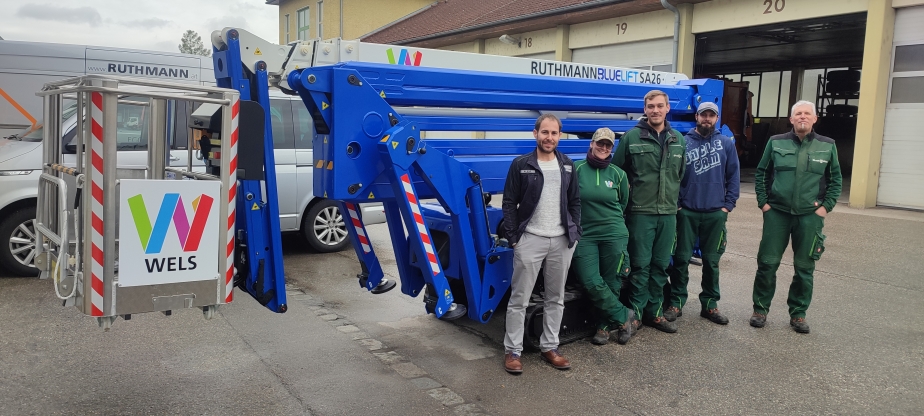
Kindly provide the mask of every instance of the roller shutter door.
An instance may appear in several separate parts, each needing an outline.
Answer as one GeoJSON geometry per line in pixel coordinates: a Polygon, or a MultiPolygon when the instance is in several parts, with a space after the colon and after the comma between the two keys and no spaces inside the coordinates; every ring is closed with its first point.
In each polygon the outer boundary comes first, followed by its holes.
{"type": "Polygon", "coordinates": [[[924,27],[919,23],[924,22],[924,6],[896,9],[895,30],[893,48],[893,59],[890,83],[889,99],[886,110],[877,205],[924,209],[924,138],[921,134],[921,116],[924,112],[924,27]]]}
{"type": "Polygon", "coordinates": [[[572,53],[572,62],[632,68],[643,68],[656,67],[655,70],[661,70],[666,65],[669,72],[672,61],[672,37],[634,42],[575,49],[572,53]]]}

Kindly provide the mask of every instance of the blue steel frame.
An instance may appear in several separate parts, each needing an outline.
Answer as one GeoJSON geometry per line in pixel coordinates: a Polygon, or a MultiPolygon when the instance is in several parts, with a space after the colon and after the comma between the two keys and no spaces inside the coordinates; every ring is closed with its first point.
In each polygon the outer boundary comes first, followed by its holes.
{"type": "Polygon", "coordinates": [[[242,288],[269,309],[278,313],[284,313],[287,309],[279,215],[278,199],[275,168],[274,146],[271,122],[267,71],[263,62],[257,62],[257,73],[252,73],[242,65],[237,31],[231,30],[228,37],[226,49],[219,50],[213,47],[213,62],[217,86],[225,88],[233,88],[240,92],[240,99],[255,101],[264,109],[264,177],[266,196],[264,201],[261,181],[239,179],[236,212],[236,250],[244,249],[245,253],[237,252],[236,256],[246,256],[246,272],[246,278],[242,288]]]}
{"type": "MultiPolygon", "coordinates": [[[[513,253],[493,236],[501,219],[499,210],[485,205],[483,193],[501,193],[509,165],[515,157],[535,149],[535,140],[420,140],[420,130],[532,131],[535,119],[405,116],[393,106],[408,106],[614,113],[642,113],[644,95],[655,88],[666,92],[670,98],[672,126],[682,131],[693,127],[695,107],[704,100],[721,104],[723,87],[720,80],[693,80],[670,86],[608,82],[352,62],[293,71],[286,81],[299,95],[314,118],[318,133],[313,145],[315,162],[314,187],[315,195],[352,203],[383,201],[402,284],[402,292],[416,297],[428,283],[437,296],[433,311],[441,318],[455,299],[447,279],[462,279],[470,319],[487,323],[510,285],[513,253]],[[433,261],[434,246],[429,229],[446,231],[451,241],[450,262],[433,261]],[[440,205],[420,207],[420,199],[435,198],[440,205]],[[405,174],[411,178],[410,184],[401,184],[405,174]]],[[[563,120],[563,132],[588,135],[604,125],[618,132],[633,128],[637,120],[605,120],[588,116],[563,120]]],[[[562,140],[559,149],[582,159],[590,143],[586,140],[562,140]]],[[[364,264],[379,264],[373,253],[356,252],[364,264]]],[[[382,278],[369,272],[369,289],[382,278]]],[[[350,227],[350,236],[356,241],[355,231],[350,227]]]]}

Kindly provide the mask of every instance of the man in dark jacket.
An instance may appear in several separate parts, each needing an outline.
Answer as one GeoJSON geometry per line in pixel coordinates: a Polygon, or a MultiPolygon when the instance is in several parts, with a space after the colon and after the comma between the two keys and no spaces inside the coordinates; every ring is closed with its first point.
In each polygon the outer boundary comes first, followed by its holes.
{"type": "Polygon", "coordinates": [[[813,294],[813,275],[815,264],[824,251],[825,236],[822,232],[826,215],[833,209],[841,192],[842,180],[835,143],[832,139],[817,134],[812,130],[817,118],[814,103],[799,100],[793,107],[790,119],[794,129],[789,133],[772,136],[768,142],[755,174],[755,189],[758,205],[763,210],[763,230],[757,258],[758,266],[753,291],[753,312],[749,325],[759,328],[764,327],[776,285],[776,272],[791,237],[793,250],[794,278],[789,290],[788,302],[791,327],[798,333],[809,333],[810,329],[804,318],[813,294]]]}
{"type": "Polygon", "coordinates": [[[676,229],[677,202],[681,180],[685,169],[685,140],[680,132],[671,128],[666,118],[670,108],[667,95],[663,91],[652,90],[644,97],[644,110],[646,117],[640,120],[637,126],[623,135],[613,156],[612,163],[624,170],[627,174],[630,186],[630,197],[627,219],[631,270],[629,280],[629,303],[639,318],[647,325],[668,333],[677,332],[676,326],[663,317],[663,290],[668,278],[666,270],[670,262],[676,229]]]}
{"type": "Polygon", "coordinates": [[[523,347],[525,312],[541,267],[544,271],[544,300],[543,333],[540,339],[541,357],[555,368],[563,370],[570,368],[570,363],[559,351],[559,331],[564,309],[565,284],[575,245],[581,236],[581,213],[579,187],[571,159],[556,150],[561,131],[561,121],[553,114],[544,114],[537,119],[533,133],[537,141],[537,150],[515,159],[511,164],[505,184],[502,207],[504,219],[503,224],[505,235],[514,251],[514,269],[511,284],[511,294],[506,314],[505,357],[504,364],[505,370],[515,375],[522,372],[520,357],[523,347]]]}
{"type": "Polygon", "coordinates": [[[682,315],[682,309],[688,298],[687,286],[689,278],[688,268],[695,242],[699,239],[702,256],[702,291],[699,296],[702,307],[700,315],[715,323],[725,325],[729,320],[719,312],[717,303],[720,299],[719,282],[719,261],[726,248],[727,238],[726,221],[739,196],[740,176],[737,152],[733,141],[716,130],[718,118],[718,106],[711,102],[704,102],[698,106],[696,117],[697,127],[686,134],[686,172],[681,182],[677,220],[677,244],[672,264],[668,271],[670,282],[665,289],[667,307],[662,315],[671,322],[682,315]]]}

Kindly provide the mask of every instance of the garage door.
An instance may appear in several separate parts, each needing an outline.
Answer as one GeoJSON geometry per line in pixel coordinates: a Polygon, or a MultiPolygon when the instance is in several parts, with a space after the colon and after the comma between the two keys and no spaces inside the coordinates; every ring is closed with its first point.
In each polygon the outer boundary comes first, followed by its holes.
{"type": "Polygon", "coordinates": [[[663,38],[627,43],[583,48],[572,50],[572,62],[611,66],[651,69],[659,71],[670,71],[672,60],[672,38],[663,38]]]}
{"type": "Polygon", "coordinates": [[[924,139],[921,135],[921,115],[924,111],[924,29],[920,24],[924,19],[924,6],[896,10],[892,71],[890,81],[889,99],[886,110],[878,196],[877,205],[924,209],[924,165],[919,161],[924,160],[924,139]]]}

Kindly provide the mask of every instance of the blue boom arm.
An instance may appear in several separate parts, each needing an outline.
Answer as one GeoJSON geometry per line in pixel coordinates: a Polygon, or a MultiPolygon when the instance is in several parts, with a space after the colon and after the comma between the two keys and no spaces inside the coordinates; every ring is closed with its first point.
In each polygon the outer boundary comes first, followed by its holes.
{"type": "Polygon", "coordinates": [[[254,180],[239,180],[237,189],[235,262],[238,269],[238,276],[243,278],[237,284],[266,307],[274,312],[283,313],[287,310],[279,216],[279,211],[273,147],[273,134],[271,126],[268,80],[265,64],[258,62],[256,72],[249,71],[242,63],[237,32],[232,30],[226,47],[220,50],[213,47],[213,57],[216,81],[219,87],[230,88],[240,91],[240,99],[255,101],[264,109],[264,132],[263,137],[264,159],[263,163],[264,181],[254,180]],[[263,188],[267,194],[263,199],[263,188]]]}
{"type": "MultiPolygon", "coordinates": [[[[469,318],[487,323],[510,285],[513,251],[494,235],[500,216],[499,209],[488,206],[485,194],[502,193],[506,174],[512,159],[535,149],[535,140],[421,140],[421,130],[472,131],[531,131],[539,112],[556,112],[563,120],[563,132],[585,137],[604,126],[622,133],[638,123],[626,114],[642,112],[644,95],[657,87],[670,96],[672,126],[683,131],[693,127],[692,115],[697,104],[703,101],[721,103],[722,83],[714,80],[694,80],[675,85],[651,85],[350,62],[330,66],[306,68],[289,73],[288,83],[299,95],[314,118],[318,134],[314,141],[314,194],[351,204],[374,201],[383,202],[402,284],[402,293],[417,297],[428,284],[428,308],[440,318],[451,311],[457,298],[464,296],[469,318]],[[423,206],[420,200],[433,198],[440,206],[423,206]],[[441,249],[448,233],[449,256],[441,249]]],[[[359,258],[369,272],[368,289],[383,279],[377,258],[364,244],[354,244],[359,258]]],[[[580,160],[590,144],[586,140],[561,140],[560,149],[580,160]]],[[[364,229],[348,227],[355,242],[364,229]]]]}

